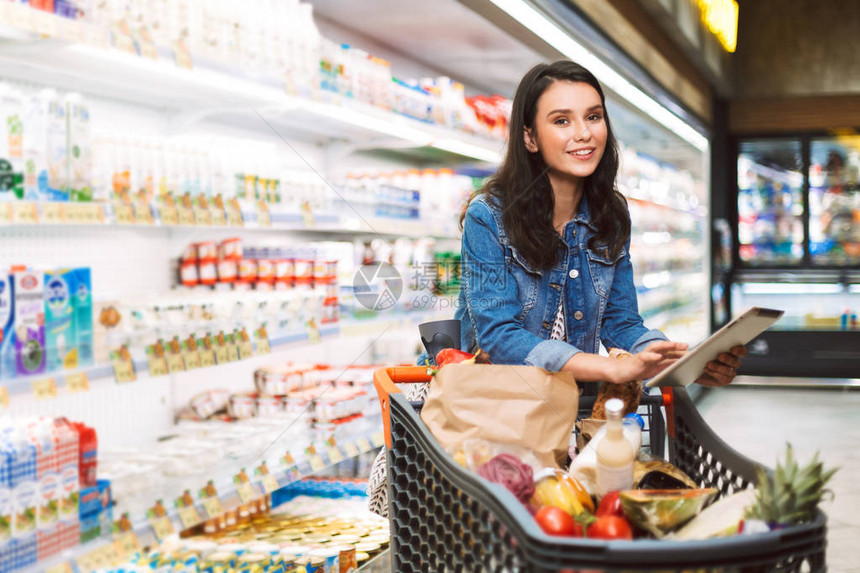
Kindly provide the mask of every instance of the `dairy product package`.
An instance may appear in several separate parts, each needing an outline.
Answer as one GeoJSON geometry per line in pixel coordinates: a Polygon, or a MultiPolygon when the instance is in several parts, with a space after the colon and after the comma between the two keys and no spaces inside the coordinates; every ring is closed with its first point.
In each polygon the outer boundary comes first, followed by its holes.
{"type": "Polygon", "coordinates": [[[18,91],[4,84],[0,84],[0,202],[21,199],[24,191],[23,180],[23,98],[18,91]]]}
{"type": "Polygon", "coordinates": [[[10,274],[0,273],[0,379],[10,378],[15,376],[16,371],[15,365],[14,338],[14,283],[10,274]]]}
{"type": "Polygon", "coordinates": [[[94,362],[94,335],[91,272],[90,267],[74,269],[75,279],[73,293],[75,316],[75,323],[78,353],[78,366],[91,366],[94,362]]]}
{"type": "Polygon", "coordinates": [[[15,354],[16,374],[24,376],[45,372],[46,359],[45,354],[45,318],[43,282],[43,273],[31,271],[15,271],[13,275],[14,292],[13,299],[15,354]]]}
{"type": "Polygon", "coordinates": [[[76,274],[74,270],[64,269],[45,274],[44,294],[46,368],[49,372],[66,368],[71,369],[77,367],[79,354],[77,338],[75,302],[75,290],[76,274]]]}
{"type": "Polygon", "coordinates": [[[69,201],[91,201],[93,197],[93,185],[92,181],[93,165],[91,122],[89,109],[79,94],[70,94],[65,98],[67,107],[68,125],[68,167],[69,201]]]}
{"type": "Polygon", "coordinates": [[[48,89],[41,91],[30,99],[25,116],[24,147],[25,172],[24,177],[24,194],[26,200],[61,201],[68,200],[68,145],[65,104],[61,101],[54,90],[48,89]]]}

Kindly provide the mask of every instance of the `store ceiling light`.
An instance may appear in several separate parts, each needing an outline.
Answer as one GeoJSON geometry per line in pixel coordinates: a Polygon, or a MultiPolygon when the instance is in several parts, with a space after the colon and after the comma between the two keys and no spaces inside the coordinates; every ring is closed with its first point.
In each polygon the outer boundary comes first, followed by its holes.
{"type": "Polygon", "coordinates": [[[601,83],[649,116],[704,153],[708,148],[708,140],[701,134],[655,100],[633,85],[616,71],[607,65],[581,44],[572,38],[563,30],[524,0],[489,0],[494,4],[565,56],[589,69],[601,83]]]}
{"type": "Polygon", "coordinates": [[[837,294],[844,291],[843,285],[837,284],[811,283],[746,283],[742,285],[742,292],[745,294],[759,294],[764,295],[787,294],[795,295],[798,294],[837,294]]]}

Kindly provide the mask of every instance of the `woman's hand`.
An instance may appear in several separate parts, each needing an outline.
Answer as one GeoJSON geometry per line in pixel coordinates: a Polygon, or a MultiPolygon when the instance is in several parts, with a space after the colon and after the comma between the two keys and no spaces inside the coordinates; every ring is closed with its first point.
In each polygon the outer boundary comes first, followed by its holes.
{"type": "Polygon", "coordinates": [[[689,344],[667,341],[657,341],[650,344],[641,352],[619,359],[611,360],[607,381],[620,384],[630,381],[650,378],[660,373],[683,356],[689,344]]]}
{"type": "Polygon", "coordinates": [[[736,375],[737,370],[741,364],[741,360],[747,353],[747,349],[743,346],[735,346],[728,352],[721,353],[717,358],[706,365],[703,372],[695,382],[701,385],[708,387],[719,387],[727,385],[731,383],[736,375]]]}

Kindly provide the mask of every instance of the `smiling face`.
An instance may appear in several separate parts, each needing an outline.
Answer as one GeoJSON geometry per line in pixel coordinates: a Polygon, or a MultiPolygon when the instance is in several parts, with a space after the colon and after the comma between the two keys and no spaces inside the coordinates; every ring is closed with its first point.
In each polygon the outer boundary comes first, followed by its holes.
{"type": "Polygon", "coordinates": [[[532,129],[525,130],[524,137],[526,148],[533,153],[539,153],[548,167],[551,180],[564,181],[578,186],[582,179],[592,175],[603,157],[608,135],[605,113],[599,93],[590,85],[582,82],[556,81],[546,89],[537,101],[537,110],[532,129]]]}

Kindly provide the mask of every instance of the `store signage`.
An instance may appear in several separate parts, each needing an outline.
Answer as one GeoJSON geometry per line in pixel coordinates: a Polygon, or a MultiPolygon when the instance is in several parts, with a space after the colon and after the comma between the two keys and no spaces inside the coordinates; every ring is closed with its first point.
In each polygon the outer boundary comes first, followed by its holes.
{"type": "Polygon", "coordinates": [[[726,51],[734,54],[737,44],[737,32],[739,8],[736,0],[698,0],[703,23],[718,39],[726,51]]]}

